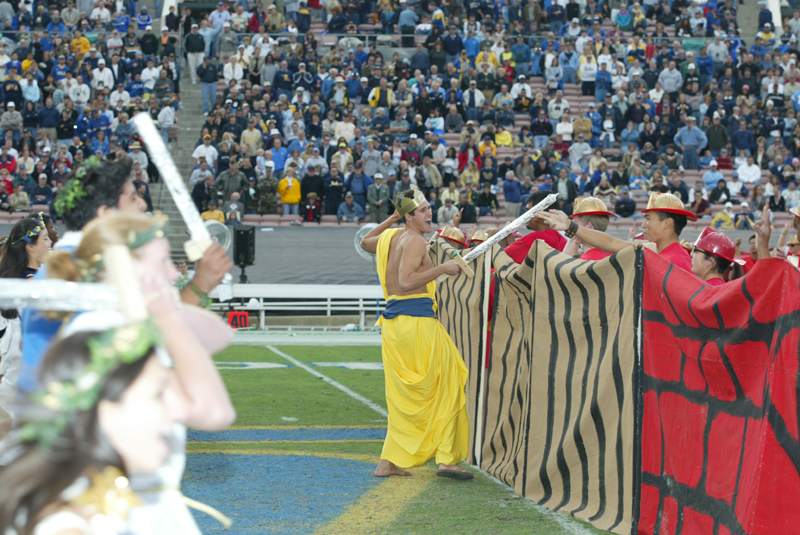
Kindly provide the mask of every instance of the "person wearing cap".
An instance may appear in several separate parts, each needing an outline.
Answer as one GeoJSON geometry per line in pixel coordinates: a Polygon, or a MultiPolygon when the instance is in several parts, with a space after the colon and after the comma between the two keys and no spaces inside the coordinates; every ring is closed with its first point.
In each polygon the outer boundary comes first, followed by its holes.
{"type": "Polygon", "coordinates": [[[197,70],[200,65],[202,65],[205,54],[205,40],[199,32],[199,25],[194,22],[191,26],[191,31],[186,37],[184,41],[184,48],[187,53],[188,68],[190,72],[193,86],[197,84],[198,77],[197,70]]]}
{"type": "Polygon", "coordinates": [[[374,176],[374,183],[369,185],[367,193],[367,204],[369,209],[369,213],[372,223],[381,223],[388,217],[390,205],[389,204],[390,196],[388,186],[385,184],[383,174],[377,172],[374,176]]]}
{"type": "Polygon", "coordinates": [[[702,180],[705,187],[709,192],[716,187],[720,180],[724,182],[724,178],[723,174],[718,171],[718,165],[715,159],[709,162],[709,170],[703,176],[702,180]]]}
{"type": "MultiPolygon", "coordinates": [[[[657,253],[671,263],[690,273],[692,269],[692,264],[688,252],[680,245],[679,236],[688,221],[696,221],[697,217],[686,209],[679,198],[669,193],[652,193],[647,208],[641,211],[645,214],[642,226],[645,240],[654,244],[657,253]]],[[[576,237],[589,246],[596,247],[613,254],[635,244],[611,236],[605,233],[581,227],[576,223],[571,221],[567,215],[559,211],[549,211],[538,216],[546,221],[551,229],[563,231],[568,238],[576,237]]],[[[639,241],[636,246],[642,246],[639,241]]]]}
{"type": "MultiPolygon", "coordinates": [[[[126,8],[123,6],[115,14],[111,21],[113,29],[118,32],[122,34],[127,34],[129,28],[131,23],[131,20],[126,8]]],[[[73,10],[77,12],[79,17],[79,14],[77,9],[73,10]]]]}
{"type": "Polygon", "coordinates": [[[216,30],[222,27],[224,23],[231,20],[231,14],[225,7],[225,3],[221,1],[217,3],[217,8],[209,14],[209,21],[213,29],[216,30]]]}
{"type": "Polygon", "coordinates": [[[152,29],[153,18],[148,12],[147,6],[142,6],[139,13],[136,17],[137,29],[140,30],[146,30],[149,25],[152,29]]]}
{"type": "Polygon", "coordinates": [[[686,120],[686,125],[677,132],[673,139],[674,143],[681,148],[683,160],[683,165],[685,169],[699,169],[699,161],[698,152],[703,150],[707,146],[708,140],[704,132],[696,126],[696,119],[692,116],[688,116],[686,120]]]}
{"type": "Polygon", "coordinates": [[[692,267],[692,272],[710,286],[720,286],[726,284],[725,274],[733,263],[743,267],[745,261],[735,255],[735,246],[733,241],[726,235],[707,226],[694,243],[690,244],[692,267]]]}
{"type": "Polygon", "coordinates": [[[112,71],[106,68],[106,61],[101,57],[98,61],[98,66],[92,72],[91,86],[96,92],[103,93],[106,91],[110,92],[114,86],[114,77],[112,71]]]}
{"type": "Polygon", "coordinates": [[[201,217],[203,221],[217,221],[225,225],[225,215],[222,211],[218,209],[217,205],[217,201],[213,197],[208,199],[207,204],[207,210],[201,213],[201,217]]]}
{"type": "Polygon", "coordinates": [[[194,159],[194,163],[197,167],[201,159],[205,159],[208,163],[209,169],[214,170],[216,165],[216,162],[219,156],[217,149],[211,144],[211,135],[205,134],[203,137],[203,143],[196,147],[192,155],[194,159]]]}
{"type": "Polygon", "coordinates": [[[226,56],[234,56],[238,49],[239,43],[239,37],[237,33],[231,29],[231,23],[227,21],[222,24],[222,32],[217,36],[216,43],[216,53],[218,58],[226,56]]]}
{"type": "Polygon", "coordinates": [[[363,173],[363,166],[362,161],[358,160],[354,162],[355,171],[348,176],[344,182],[344,189],[354,195],[355,202],[361,206],[366,212],[367,206],[367,191],[369,187],[373,182],[372,178],[363,173]]]}
{"type": "Polygon", "coordinates": [[[218,69],[216,65],[212,63],[210,57],[205,56],[201,65],[195,71],[202,85],[203,114],[206,116],[213,110],[216,103],[216,92],[217,82],[219,78],[218,69]]]}
{"type": "Polygon", "coordinates": [[[45,173],[41,173],[38,177],[36,186],[29,191],[30,195],[31,203],[35,205],[50,205],[54,198],[53,187],[48,184],[48,175],[45,173]]]}
{"type": "Polygon", "coordinates": [[[264,24],[267,28],[268,33],[278,33],[282,28],[286,22],[283,14],[277,11],[274,3],[267,6],[264,24]]]}
{"type": "MultiPolygon", "coordinates": [[[[617,217],[617,215],[609,211],[605,203],[601,200],[595,197],[584,197],[576,201],[573,212],[569,217],[581,227],[594,230],[601,232],[606,232],[611,217],[617,217]]],[[[583,243],[579,239],[573,238],[566,243],[563,252],[573,256],[577,256],[579,244],[584,246],[584,252],[579,255],[579,259],[586,260],[601,260],[611,255],[610,253],[583,243]]]]}
{"type": "Polygon", "coordinates": [[[0,117],[0,126],[4,132],[12,131],[14,141],[18,141],[20,137],[22,130],[23,121],[21,112],[17,110],[16,102],[10,100],[6,105],[6,111],[0,117]]]}
{"type": "Polygon", "coordinates": [[[348,191],[345,196],[343,201],[339,206],[337,210],[337,218],[338,222],[355,223],[357,224],[365,219],[366,215],[363,208],[359,203],[355,202],[353,193],[348,191]]]}

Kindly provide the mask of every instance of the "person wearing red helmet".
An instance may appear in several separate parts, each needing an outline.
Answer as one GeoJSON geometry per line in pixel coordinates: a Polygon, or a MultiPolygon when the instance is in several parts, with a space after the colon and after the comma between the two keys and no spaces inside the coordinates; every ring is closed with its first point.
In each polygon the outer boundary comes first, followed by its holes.
{"type": "MultiPolygon", "coordinates": [[[[646,215],[642,227],[645,239],[653,244],[657,253],[673,264],[691,273],[692,264],[688,252],[679,244],[679,236],[688,220],[697,221],[696,215],[686,210],[680,198],[670,193],[652,193],[647,208],[641,211],[646,215]]],[[[641,242],[628,242],[598,231],[582,227],[562,212],[558,211],[540,212],[537,217],[546,221],[551,229],[564,231],[567,238],[576,237],[584,243],[613,254],[633,245],[641,246],[641,242]]]]}
{"type": "Polygon", "coordinates": [[[719,286],[725,284],[724,275],[733,262],[743,266],[745,261],[735,256],[735,247],[733,241],[726,235],[707,226],[693,245],[691,254],[692,266],[692,272],[710,286],[719,286]]]}
{"type": "MultiPolygon", "coordinates": [[[[579,225],[584,228],[596,230],[600,232],[606,232],[609,224],[610,217],[617,217],[617,215],[609,211],[605,203],[601,200],[595,197],[586,197],[575,201],[573,212],[569,217],[579,225]]],[[[562,252],[575,256],[577,253],[577,248],[580,243],[584,246],[584,252],[578,257],[583,260],[601,260],[611,255],[611,253],[582,242],[576,238],[570,239],[562,252]]]]}

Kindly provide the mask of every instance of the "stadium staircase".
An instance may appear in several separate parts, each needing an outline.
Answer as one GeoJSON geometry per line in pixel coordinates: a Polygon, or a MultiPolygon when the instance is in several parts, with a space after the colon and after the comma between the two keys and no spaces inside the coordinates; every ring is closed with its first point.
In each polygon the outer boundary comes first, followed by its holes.
{"type": "MultiPolygon", "coordinates": [[[[202,111],[202,92],[200,84],[192,85],[190,75],[182,75],[181,93],[183,108],[178,112],[180,139],[171,141],[171,150],[172,156],[187,187],[190,192],[189,179],[193,166],[192,152],[197,138],[205,121],[202,111]]],[[[170,244],[173,258],[177,260],[185,257],[183,244],[188,238],[188,230],[166,187],[161,183],[151,184],[151,194],[153,198],[153,205],[170,217],[168,237],[170,244]]]]}

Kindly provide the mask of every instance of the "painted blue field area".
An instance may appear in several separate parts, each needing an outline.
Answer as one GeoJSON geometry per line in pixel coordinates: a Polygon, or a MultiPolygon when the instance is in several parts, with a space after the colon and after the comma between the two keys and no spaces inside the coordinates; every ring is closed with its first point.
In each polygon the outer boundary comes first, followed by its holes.
{"type": "Polygon", "coordinates": [[[238,441],[312,441],[331,440],[339,441],[354,440],[384,440],[386,436],[386,428],[341,428],[337,429],[302,428],[298,429],[233,429],[213,432],[189,430],[187,437],[189,442],[238,441]]]}
{"type": "MultiPolygon", "coordinates": [[[[233,520],[233,526],[224,533],[232,535],[260,535],[268,533],[307,534],[328,523],[342,514],[347,506],[353,503],[365,492],[379,483],[379,479],[371,476],[374,466],[368,463],[357,461],[306,456],[285,455],[189,454],[182,489],[186,496],[212,506],[233,520]]],[[[195,516],[202,533],[222,531],[222,526],[210,517],[195,511],[195,516]]]]}

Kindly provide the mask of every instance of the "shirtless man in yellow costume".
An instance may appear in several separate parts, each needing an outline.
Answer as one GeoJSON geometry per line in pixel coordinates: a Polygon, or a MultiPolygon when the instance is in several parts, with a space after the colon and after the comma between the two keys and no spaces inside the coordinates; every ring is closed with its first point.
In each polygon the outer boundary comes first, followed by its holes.
{"type": "Polygon", "coordinates": [[[457,465],[466,458],[468,450],[469,422],[467,417],[465,388],[468,371],[458,350],[446,331],[436,318],[435,279],[443,274],[456,275],[460,268],[454,260],[431,268],[424,235],[431,231],[432,209],[424,196],[419,190],[407,190],[399,196],[396,213],[364,237],[361,244],[365,250],[376,254],[379,278],[387,301],[387,307],[378,323],[382,328],[382,355],[386,380],[386,396],[389,415],[387,434],[375,477],[411,476],[405,468],[423,465],[434,456],[439,465],[438,476],[461,480],[473,479],[473,474],[457,465]],[[389,229],[400,219],[404,224],[404,229],[389,229]]]}

